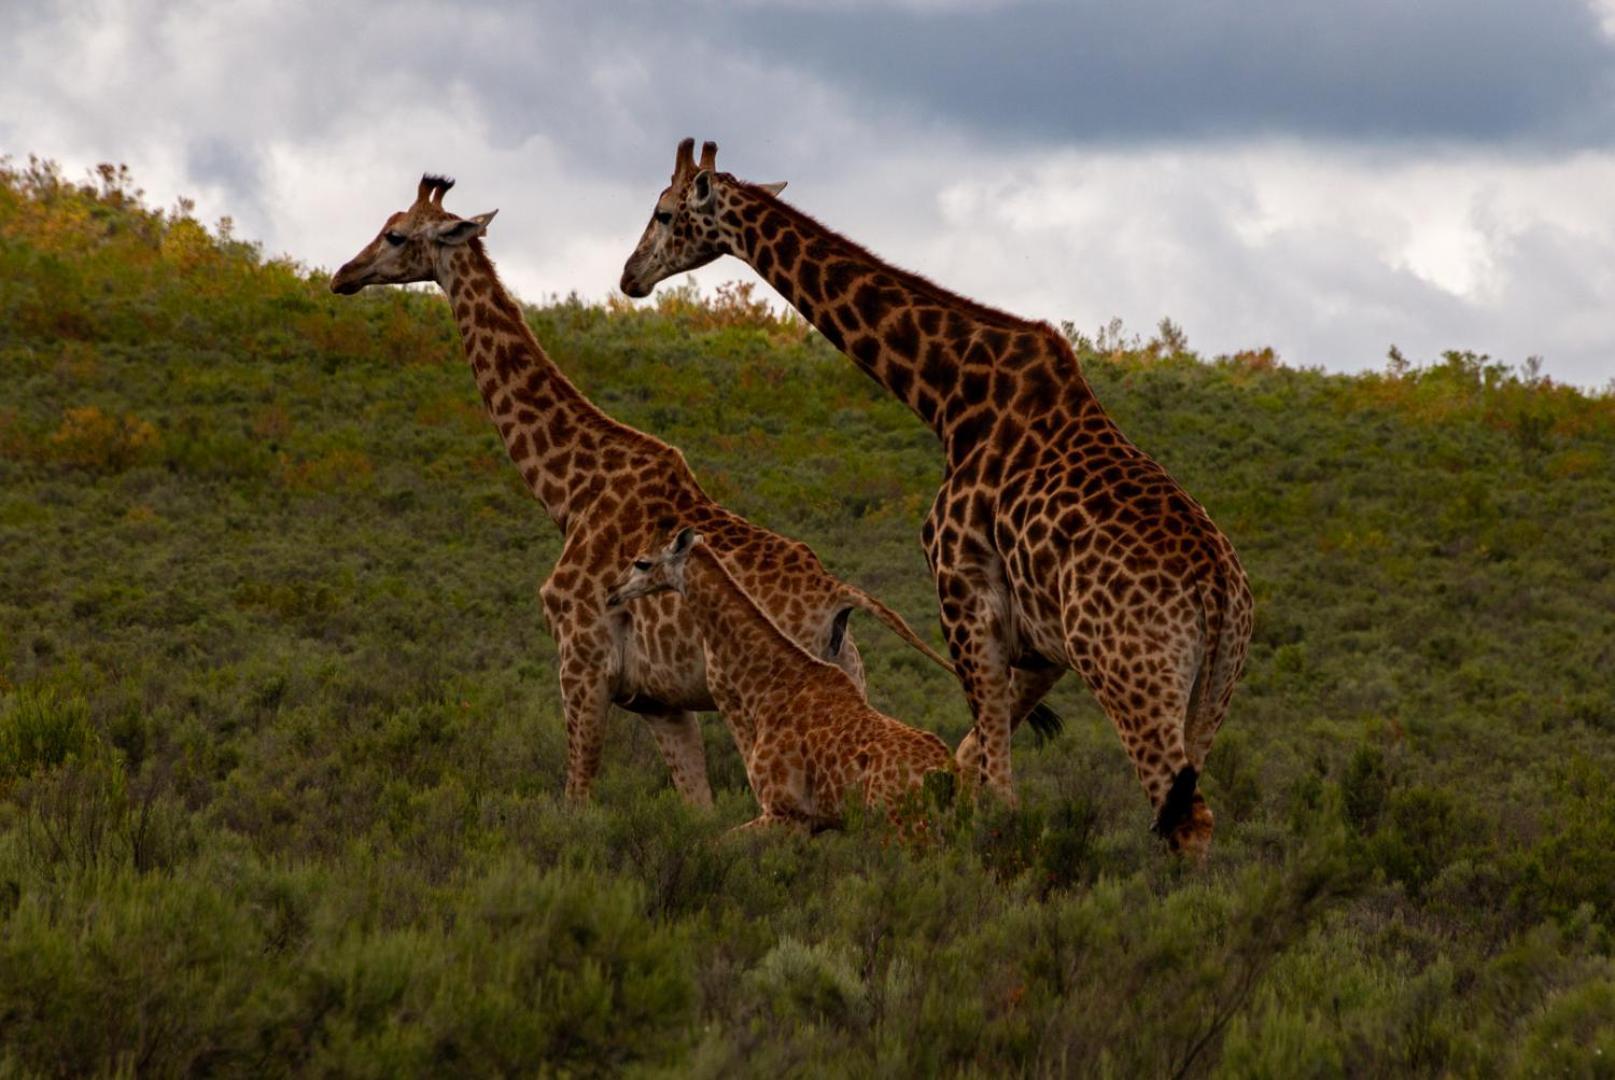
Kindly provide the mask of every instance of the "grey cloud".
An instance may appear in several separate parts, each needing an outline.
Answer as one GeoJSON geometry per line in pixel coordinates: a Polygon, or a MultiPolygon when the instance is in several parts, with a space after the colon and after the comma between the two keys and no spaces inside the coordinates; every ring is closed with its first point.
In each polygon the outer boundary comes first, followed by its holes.
{"type": "Polygon", "coordinates": [[[208,135],[191,140],[185,148],[185,163],[188,174],[205,184],[215,184],[256,201],[261,194],[262,178],[260,156],[249,147],[218,135],[208,135]]]}
{"type": "MultiPolygon", "coordinates": [[[[1442,154],[1434,143],[1482,146],[1458,175],[1506,175],[1510,158],[1564,159],[1563,146],[1605,142],[1610,47],[1589,10],[1563,0],[1511,8],[1491,0],[1323,5],[1260,0],[1053,6],[961,3],[700,5],[542,3],[217,5],[212,2],[35,4],[7,13],[18,63],[0,66],[0,152],[130,162],[157,202],[200,194],[203,215],[233,214],[242,233],[318,266],[340,263],[410,192],[423,169],[457,174],[466,210],[501,209],[494,250],[520,293],[606,293],[639,230],[681,135],[720,140],[723,166],[755,180],[793,180],[792,199],[830,224],[949,285],[1026,314],[1095,325],[1115,314],[1142,328],[1169,314],[1209,351],[1272,343],[1292,362],[1347,368],[1379,363],[1390,341],[1419,356],[1460,344],[1514,359],[1543,351],[1553,372],[1600,384],[1615,370],[1604,300],[1615,305],[1615,247],[1588,197],[1578,219],[1528,220],[1496,248],[1500,286],[1483,301],[1459,299],[1387,260],[1384,232],[1328,211],[1257,244],[1230,223],[1249,216],[1266,134],[1325,166],[1292,183],[1326,185],[1335,167],[1375,193],[1353,205],[1371,213],[1383,194],[1414,225],[1423,211],[1376,174],[1442,154]],[[1035,192],[1022,216],[951,217],[943,196],[953,183],[1035,192]],[[1032,183],[1050,161],[1081,161],[1088,171],[1040,189],[1032,183]],[[1187,160],[1176,180],[1157,182],[1175,156],[1187,160]]],[[[702,275],[708,283],[746,275],[741,263],[724,259],[702,275]]]]}
{"type": "Polygon", "coordinates": [[[782,66],[811,70],[879,103],[903,102],[923,116],[967,125],[987,136],[1125,141],[1288,133],[1312,137],[1607,142],[1612,135],[1612,46],[1585,0],[1439,0],[1320,3],[1271,0],[1117,3],[1083,0],[929,12],[884,8],[823,12],[747,9],[727,21],[746,46],[782,66]]]}

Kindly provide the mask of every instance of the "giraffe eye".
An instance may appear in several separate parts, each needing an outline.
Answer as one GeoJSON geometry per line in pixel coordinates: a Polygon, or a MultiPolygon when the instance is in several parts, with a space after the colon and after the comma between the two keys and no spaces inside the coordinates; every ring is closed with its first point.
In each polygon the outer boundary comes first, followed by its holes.
{"type": "Polygon", "coordinates": [[[407,238],[404,234],[390,230],[385,233],[385,238],[388,243],[394,246],[400,246],[406,242],[407,238]]]}
{"type": "Polygon", "coordinates": [[[673,214],[668,211],[657,211],[654,215],[654,219],[659,223],[665,225],[671,222],[673,214]]]}
{"type": "Polygon", "coordinates": [[[650,571],[653,567],[653,563],[649,560],[642,559],[634,561],[633,565],[636,570],[642,571],[650,571]]]}

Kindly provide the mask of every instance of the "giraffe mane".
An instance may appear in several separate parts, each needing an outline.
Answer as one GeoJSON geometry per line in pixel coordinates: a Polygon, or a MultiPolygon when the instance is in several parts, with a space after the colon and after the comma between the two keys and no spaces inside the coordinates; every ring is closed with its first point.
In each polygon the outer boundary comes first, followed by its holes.
{"type": "Polygon", "coordinates": [[[756,184],[741,180],[728,173],[719,173],[720,178],[769,203],[791,220],[833,236],[854,255],[880,268],[905,287],[942,307],[955,309],[983,323],[1006,329],[1031,331],[1046,330],[1062,341],[1065,337],[1057,333],[1046,321],[1026,319],[984,304],[946,289],[920,274],[895,266],[844,235],[826,226],[808,214],[756,184]]]}
{"type": "MultiPolygon", "coordinates": [[[[613,417],[580,390],[570,377],[557,369],[558,383],[565,387],[579,413],[578,423],[598,433],[606,433],[625,442],[666,455],[681,482],[687,481],[700,488],[679,449],[649,433],[641,431],[613,417]]],[[[488,253],[481,237],[473,237],[466,246],[473,254],[475,262],[487,277],[491,287],[488,303],[496,309],[502,308],[514,327],[513,331],[523,345],[538,355],[547,355],[524,314],[521,303],[511,294],[503,282],[495,263],[488,253]]]]}

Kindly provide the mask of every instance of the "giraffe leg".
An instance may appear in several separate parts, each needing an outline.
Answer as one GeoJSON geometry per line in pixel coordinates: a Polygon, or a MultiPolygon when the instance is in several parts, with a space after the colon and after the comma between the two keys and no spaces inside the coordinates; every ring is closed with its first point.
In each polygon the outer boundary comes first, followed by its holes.
{"type": "Polygon", "coordinates": [[[861,654],[853,640],[850,631],[844,631],[840,646],[835,655],[828,660],[846,672],[857,685],[861,694],[867,698],[867,681],[865,667],[861,654]]]}
{"type": "Polygon", "coordinates": [[[560,683],[567,731],[568,755],[566,795],[576,801],[587,801],[600,766],[604,721],[610,705],[610,691],[603,669],[588,664],[575,648],[564,646],[559,649],[560,683]]]}
{"type": "MultiPolygon", "coordinates": [[[[1046,668],[1032,669],[1013,668],[1011,672],[1012,734],[1068,670],[1058,665],[1046,668]]],[[[969,772],[979,768],[979,746],[974,728],[973,729],[964,736],[955,755],[961,770],[969,772]]]]}
{"type": "Polygon", "coordinates": [[[675,787],[688,803],[699,808],[712,808],[713,800],[708,781],[702,736],[696,716],[689,712],[681,711],[661,715],[648,713],[644,717],[668,767],[675,787]]]}
{"type": "Polygon", "coordinates": [[[773,826],[783,826],[797,831],[812,832],[811,822],[796,816],[765,810],[757,817],[730,830],[730,834],[756,831],[773,826]]]}
{"type": "Polygon", "coordinates": [[[938,571],[937,581],[942,603],[943,629],[974,719],[971,763],[955,755],[961,767],[961,777],[967,787],[983,781],[988,789],[1012,809],[1018,805],[1013,783],[1010,741],[1012,725],[1011,671],[1003,641],[1002,618],[993,610],[987,581],[947,571],[938,571]]]}

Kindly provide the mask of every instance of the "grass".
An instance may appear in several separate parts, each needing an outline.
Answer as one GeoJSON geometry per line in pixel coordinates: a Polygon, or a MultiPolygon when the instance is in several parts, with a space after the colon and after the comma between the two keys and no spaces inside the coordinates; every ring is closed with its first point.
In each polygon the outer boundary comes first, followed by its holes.
{"type": "MultiPolygon", "coordinates": [[[[1615,1057],[1615,574],[1615,403],[1464,352],[1353,378],[1283,367],[1267,351],[1204,359],[1169,324],[1150,340],[1071,332],[1098,393],[1126,430],[1204,502],[1241,551],[1259,600],[1252,659],[1204,781],[1220,825],[1209,865],[1187,869],[1162,852],[1115,735],[1073,678],[1055,692],[1069,730],[1049,746],[1017,745],[1023,812],[964,811],[927,850],[899,849],[874,821],[818,838],[723,835],[754,812],[737,757],[716,722],[705,725],[718,810],[685,810],[638,721],[614,713],[598,797],[585,808],[561,800],[564,745],[553,660],[534,595],[561,539],[530,501],[480,409],[443,301],[424,290],[330,297],[323,279],[176,210],[150,210],[118,169],[77,184],[37,162],[0,171],[0,1074],[667,1072],[719,1075],[950,1073],[1608,1075],[1615,1057]]],[[[934,639],[934,602],[916,536],[941,468],[931,435],[815,335],[734,288],[713,299],[674,289],[647,310],[555,298],[527,316],[557,360],[605,409],[682,447],[711,493],[760,522],[811,542],[833,570],[885,597],[934,639]]],[[[956,742],[969,722],[957,688],[875,625],[854,620],[877,706],[956,742]]]]}

